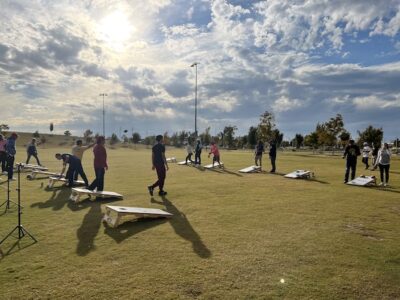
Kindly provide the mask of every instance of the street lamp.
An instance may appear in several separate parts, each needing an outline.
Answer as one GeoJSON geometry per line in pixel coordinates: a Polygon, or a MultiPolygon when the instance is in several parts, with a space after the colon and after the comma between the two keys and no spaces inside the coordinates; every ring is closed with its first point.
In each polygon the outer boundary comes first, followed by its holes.
{"type": "Polygon", "coordinates": [[[105,93],[102,93],[98,95],[103,97],[103,135],[105,139],[105,109],[104,100],[105,96],[109,96],[105,93]]]}
{"type": "Polygon", "coordinates": [[[190,67],[195,67],[195,137],[197,138],[197,106],[197,65],[199,64],[198,62],[194,62],[190,67]]]}

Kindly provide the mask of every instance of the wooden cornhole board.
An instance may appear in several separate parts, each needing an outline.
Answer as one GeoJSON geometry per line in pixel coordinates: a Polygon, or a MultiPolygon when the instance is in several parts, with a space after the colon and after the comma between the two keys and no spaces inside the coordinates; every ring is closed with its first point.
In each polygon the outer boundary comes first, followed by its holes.
{"type": "Polygon", "coordinates": [[[103,218],[103,222],[106,222],[110,227],[114,228],[126,222],[133,221],[144,218],[161,218],[163,217],[168,218],[174,216],[167,212],[160,209],[133,207],[114,206],[106,205],[106,212],[103,218]]]}
{"type": "Polygon", "coordinates": [[[186,163],[186,161],[182,161],[177,163],[179,165],[191,165],[194,164],[189,161],[186,163]]]}
{"type": "Polygon", "coordinates": [[[288,174],[287,174],[283,176],[287,178],[302,179],[309,179],[315,175],[310,171],[306,170],[297,170],[288,174]]]}
{"type": "MultiPolygon", "coordinates": [[[[216,167],[220,167],[219,166],[218,162],[215,162],[213,167],[213,164],[209,164],[204,166],[204,168],[208,169],[212,169],[216,167]]],[[[224,165],[223,162],[220,162],[220,164],[223,168],[224,165]]]]}
{"type": "Polygon", "coordinates": [[[31,180],[35,179],[38,174],[41,175],[48,175],[48,177],[52,176],[56,177],[58,176],[59,178],[59,173],[45,171],[39,170],[32,170],[31,174],[29,174],[27,175],[27,179],[31,180]]]}
{"type": "Polygon", "coordinates": [[[100,192],[90,190],[83,188],[72,188],[72,193],[69,199],[74,202],[77,203],[81,201],[80,199],[82,195],[88,195],[90,200],[95,201],[96,197],[107,198],[117,198],[122,199],[123,197],[124,196],[115,192],[105,191],[98,191],[100,192]]]}
{"type": "Polygon", "coordinates": [[[374,176],[366,176],[362,175],[346,183],[349,185],[362,186],[371,186],[376,185],[376,177],[374,176]]]}
{"type": "Polygon", "coordinates": [[[260,166],[256,166],[255,165],[239,170],[239,172],[244,173],[252,173],[259,172],[261,171],[261,167],[260,166]]]}
{"type": "MultiPolygon", "coordinates": [[[[63,177],[59,177],[53,176],[49,178],[48,188],[52,188],[53,187],[55,183],[59,181],[59,182],[68,183],[68,179],[67,179],[63,177]]],[[[74,185],[85,185],[85,182],[80,180],[74,180],[74,185]]]]}
{"type": "Polygon", "coordinates": [[[172,158],[167,158],[166,161],[170,163],[176,163],[177,161],[178,160],[174,157],[170,157],[172,158]]]}
{"type": "Polygon", "coordinates": [[[38,170],[47,171],[48,169],[48,168],[41,166],[32,164],[28,164],[20,163],[21,167],[21,170],[38,170]]]}

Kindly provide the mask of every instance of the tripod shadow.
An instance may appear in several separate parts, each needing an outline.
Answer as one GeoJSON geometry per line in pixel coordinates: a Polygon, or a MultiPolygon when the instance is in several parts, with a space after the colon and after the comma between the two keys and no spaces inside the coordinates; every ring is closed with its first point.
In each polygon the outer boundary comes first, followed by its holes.
{"type": "Polygon", "coordinates": [[[63,187],[57,187],[51,189],[45,188],[46,191],[52,191],[52,194],[50,198],[45,202],[38,202],[31,204],[31,208],[35,207],[42,208],[51,208],[55,211],[62,209],[67,202],[69,198],[69,196],[71,192],[69,188],[63,187]]]}
{"type": "Polygon", "coordinates": [[[17,239],[5,253],[1,248],[0,251],[0,261],[7,256],[27,248],[37,243],[37,241],[32,240],[30,243],[26,244],[22,244],[22,240],[21,240],[17,238],[17,239]],[[17,249],[14,248],[18,247],[17,248],[17,249]]]}
{"type": "Polygon", "coordinates": [[[203,242],[197,232],[193,228],[188,220],[185,215],[178,210],[176,206],[175,206],[164,196],[162,196],[162,202],[154,200],[154,198],[151,199],[152,202],[160,204],[165,205],[166,209],[169,213],[173,214],[173,217],[169,221],[175,232],[177,234],[184,239],[192,243],[193,250],[199,257],[204,258],[208,258],[211,256],[211,252],[203,242]]]}
{"type": "Polygon", "coordinates": [[[229,170],[225,168],[219,168],[217,165],[216,167],[207,169],[207,170],[218,173],[223,174],[227,174],[234,175],[239,177],[243,177],[243,175],[229,170]]]}
{"type": "Polygon", "coordinates": [[[95,250],[94,240],[99,232],[103,215],[101,209],[101,205],[103,204],[122,200],[120,199],[110,198],[108,199],[104,199],[92,202],[93,201],[85,201],[81,203],[77,204],[69,200],[68,207],[73,211],[79,211],[84,209],[89,208],[89,210],[82,220],[82,224],[77,230],[78,246],[77,244],[76,253],[80,256],[87,256],[90,252],[95,250]]]}

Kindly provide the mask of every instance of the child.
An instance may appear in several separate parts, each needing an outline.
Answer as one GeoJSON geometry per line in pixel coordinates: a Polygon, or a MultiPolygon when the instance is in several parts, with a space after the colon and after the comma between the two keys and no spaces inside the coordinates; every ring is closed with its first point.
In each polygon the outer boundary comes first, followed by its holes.
{"type": "Polygon", "coordinates": [[[255,165],[258,166],[258,161],[260,164],[260,169],[262,166],[262,157],[264,150],[264,145],[261,140],[259,140],[255,148],[255,165]]]}
{"type": "Polygon", "coordinates": [[[366,141],[365,143],[364,141],[363,146],[364,146],[362,150],[362,161],[365,165],[366,166],[365,169],[367,170],[369,167],[368,161],[369,155],[370,151],[371,153],[371,149],[366,141]]]}
{"type": "Polygon", "coordinates": [[[213,155],[213,168],[215,162],[218,162],[220,169],[222,166],[220,162],[220,154],[217,145],[216,146],[215,142],[211,142],[210,153],[208,155],[209,158],[212,153],[213,155]]]}
{"type": "Polygon", "coordinates": [[[29,145],[28,143],[27,150],[27,157],[26,164],[28,164],[30,160],[31,156],[33,156],[35,158],[38,165],[41,166],[38,156],[36,145],[36,140],[34,137],[29,145]]]}
{"type": "Polygon", "coordinates": [[[88,188],[89,190],[93,190],[95,189],[98,191],[103,191],[104,187],[104,179],[105,171],[108,170],[107,159],[107,155],[106,150],[104,146],[105,142],[105,138],[102,136],[98,136],[96,141],[96,145],[93,150],[94,156],[94,164],[95,174],[96,178],[94,180],[88,188]]]}
{"type": "Polygon", "coordinates": [[[381,184],[380,182],[381,187],[382,185],[386,187],[388,183],[389,179],[389,171],[390,167],[391,153],[390,151],[387,143],[384,143],[383,147],[379,150],[378,154],[374,168],[378,167],[379,165],[381,184]]]}

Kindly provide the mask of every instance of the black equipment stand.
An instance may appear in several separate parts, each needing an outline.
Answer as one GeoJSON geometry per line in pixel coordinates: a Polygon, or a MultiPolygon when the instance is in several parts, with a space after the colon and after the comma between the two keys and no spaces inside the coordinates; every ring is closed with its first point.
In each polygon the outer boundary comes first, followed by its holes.
{"type": "Polygon", "coordinates": [[[11,209],[10,205],[11,203],[17,206],[20,205],[10,199],[10,179],[7,179],[7,198],[5,202],[0,205],[0,207],[1,207],[5,205],[5,209],[4,213],[5,213],[10,209],[11,209]]]}
{"type": "Polygon", "coordinates": [[[17,239],[20,240],[27,235],[36,243],[38,241],[22,226],[21,221],[21,213],[22,215],[20,201],[21,203],[21,191],[20,180],[21,164],[17,164],[18,180],[18,186],[17,190],[18,194],[18,204],[17,202],[18,210],[18,224],[4,239],[0,241],[0,245],[11,236],[12,236],[13,233],[17,231],[18,235],[17,239]]]}

